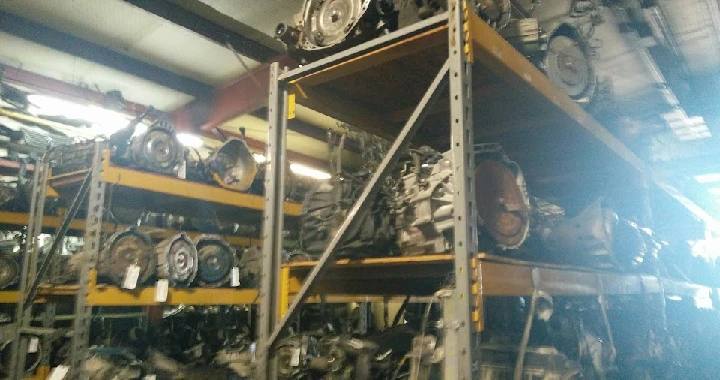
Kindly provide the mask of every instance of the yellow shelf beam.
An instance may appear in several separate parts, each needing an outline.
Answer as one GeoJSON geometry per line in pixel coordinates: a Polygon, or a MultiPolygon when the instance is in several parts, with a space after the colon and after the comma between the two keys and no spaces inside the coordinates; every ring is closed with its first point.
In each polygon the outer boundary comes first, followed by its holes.
{"type": "MultiPolygon", "coordinates": [[[[0,211],[0,225],[27,226],[28,222],[28,214],[17,212],[0,211]]],[[[240,247],[249,246],[261,246],[263,242],[261,238],[254,238],[226,235],[222,235],[225,240],[231,245],[240,247]]],[[[179,230],[150,227],[139,227],[140,230],[150,234],[151,236],[159,238],[166,238],[180,233],[179,230]]],[[[43,228],[59,228],[62,222],[61,217],[50,215],[43,216],[43,228]]],[[[128,225],[117,225],[106,221],[103,225],[103,231],[107,232],[111,232],[117,229],[123,229],[129,227],[128,225]]],[[[85,227],[85,220],[73,220],[70,225],[70,230],[79,231],[84,231],[85,227]]],[[[198,232],[186,232],[189,237],[193,239],[203,233],[198,232]]]]}

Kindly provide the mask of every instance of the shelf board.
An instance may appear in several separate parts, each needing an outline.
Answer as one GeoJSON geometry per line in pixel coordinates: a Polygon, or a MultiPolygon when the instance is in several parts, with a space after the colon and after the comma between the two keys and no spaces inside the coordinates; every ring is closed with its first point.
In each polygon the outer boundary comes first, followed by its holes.
{"type": "MultiPolygon", "coordinates": [[[[565,265],[527,262],[480,253],[475,257],[482,270],[482,291],[484,296],[531,296],[535,290],[532,273],[536,270],[540,289],[553,296],[595,296],[601,293],[608,295],[627,295],[662,294],[710,300],[718,291],[708,287],[638,274],[622,274],[565,265]]],[[[332,296],[342,295],[341,300],[360,300],[364,297],[378,298],[384,296],[399,299],[406,295],[428,296],[447,284],[453,264],[453,255],[420,256],[377,258],[354,260],[343,259],[333,264],[314,288],[314,297],[318,299],[320,294],[332,296]]],[[[285,263],[290,298],[298,292],[304,280],[316,261],[285,263]]]]}
{"type": "MultiPolygon", "coordinates": [[[[470,14],[466,26],[472,42],[466,46],[475,62],[473,73],[473,92],[475,135],[476,142],[500,143],[511,158],[518,162],[536,196],[546,197],[557,196],[560,203],[567,198],[583,194],[589,198],[577,202],[584,204],[594,199],[599,187],[622,181],[639,186],[648,172],[646,165],[621,142],[561,90],[551,83],[544,74],[477,16],[470,14]]],[[[448,38],[447,15],[439,15],[281,75],[295,92],[298,103],[373,133],[392,138],[397,134],[448,57],[448,38]]],[[[449,96],[446,91],[431,110],[415,139],[417,145],[427,144],[441,151],[449,149],[449,96]]]]}
{"type": "Polygon", "coordinates": [[[121,289],[115,286],[105,285],[98,285],[91,290],[87,297],[88,304],[94,306],[140,306],[163,305],[228,305],[251,304],[256,303],[258,298],[258,291],[254,289],[220,288],[172,288],[168,290],[167,301],[160,303],[155,301],[156,287],[149,287],[133,290],[121,289]]]}
{"type": "MultiPolygon", "coordinates": [[[[239,192],[208,184],[189,181],[165,175],[145,172],[133,169],[115,166],[110,161],[108,152],[106,151],[101,175],[112,193],[115,202],[121,202],[131,208],[146,209],[189,216],[217,216],[223,219],[239,219],[238,210],[254,211],[254,219],[260,220],[264,205],[263,196],[239,192]]],[[[72,196],[84,178],[86,170],[50,177],[50,185],[61,194],[65,193],[72,196]]],[[[287,216],[299,216],[301,212],[301,204],[294,202],[285,202],[284,211],[287,216]]]]}
{"type": "MultiPolygon", "coordinates": [[[[27,226],[29,217],[27,213],[0,211],[0,226],[9,226],[20,227],[27,226]]],[[[263,241],[259,238],[254,238],[219,234],[230,244],[237,247],[258,246],[262,246],[263,241]]],[[[179,230],[140,226],[140,230],[149,234],[153,237],[161,239],[170,237],[180,233],[179,230]]],[[[60,217],[53,215],[47,215],[43,217],[43,228],[48,230],[59,228],[62,222],[60,217]]],[[[85,228],[85,221],[77,219],[70,222],[70,230],[79,233],[83,232],[85,228]]],[[[129,225],[118,225],[108,222],[103,222],[103,231],[109,232],[130,227],[129,225]]],[[[203,234],[200,232],[186,232],[191,239],[203,234]]]]}

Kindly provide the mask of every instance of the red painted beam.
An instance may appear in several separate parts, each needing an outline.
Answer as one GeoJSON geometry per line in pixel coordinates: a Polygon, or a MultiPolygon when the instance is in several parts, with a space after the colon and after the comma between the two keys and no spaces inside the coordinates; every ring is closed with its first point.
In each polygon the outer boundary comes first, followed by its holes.
{"type": "MultiPolygon", "coordinates": [[[[3,80],[46,93],[50,93],[59,97],[77,101],[84,101],[101,106],[105,106],[107,102],[106,95],[101,92],[71,84],[55,79],[21,69],[7,66],[1,66],[0,70],[3,80]]],[[[145,111],[147,106],[128,101],[124,101],[124,107],[121,111],[133,117],[145,111]]]]}
{"type": "Polygon", "coordinates": [[[211,100],[197,99],[182,107],[172,112],[172,119],[175,126],[181,130],[201,130],[206,131],[211,130],[221,124],[238,116],[255,111],[265,106],[268,99],[268,95],[270,68],[271,62],[280,62],[282,66],[293,68],[298,65],[288,56],[280,56],[260,65],[236,80],[218,89],[211,100]]]}

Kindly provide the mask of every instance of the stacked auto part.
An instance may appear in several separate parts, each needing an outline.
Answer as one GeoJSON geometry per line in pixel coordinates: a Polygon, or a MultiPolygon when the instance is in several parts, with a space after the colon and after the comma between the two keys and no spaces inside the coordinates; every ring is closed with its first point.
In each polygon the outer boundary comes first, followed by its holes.
{"type": "Polygon", "coordinates": [[[196,154],[189,154],[187,161],[187,178],[194,181],[202,182],[215,183],[225,188],[237,191],[248,191],[250,187],[255,179],[258,172],[258,166],[252,153],[244,140],[233,138],[229,138],[219,147],[211,150],[210,155],[205,159],[201,158],[199,152],[193,152],[196,154]]]}
{"type": "MultiPolygon", "coordinates": [[[[363,174],[345,176],[329,182],[322,182],[318,184],[307,194],[303,203],[301,219],[300,241],[302,251],[313,257],[320,255],[328,244],[334,233],[359,195],[367,176],[363,174]]],[[[357,218],[345,240],[339,246],[340,255],[353,256],[360,256],[387,255],[391,249],[391,242],[393,231],[390,218],[387,212],[389,199],[387,191],[382,191],[374,198],[372,209],[357,218]]]]}
{"type": "MultiPolygon", "coordinates": [[[[470,2],[476,13],[491,26],[497,29],[507,40],[545,72],[549,79],[580,104],[588,104],[594,99],[598,82],[591,57],[593,53],[590,45],[595,25],[603,21],[599,16],[599,5],[594,1],[564,0],[545,1],[540,4],[533,0],[475,0],[470,2]]],[[[304,64],[343,50],[442,12],[447,9],[447,0],[390,1],[386,0],[306,0],[302,9],[295,17],[294,25],[279,24],[276,30],[276,36],[287,45],[288,51],[299,63],[304,64]]]]}
{"type": "Polygon", "coordinates": [[[174,287],[186,287],[191,285],[197,274],[198,270],[198,252],[190,238],[185,233],[181,233],[160,242],[155,248],[155,252],[157,260],[157,277],[163,279],[167,279],[170,285],[174,287]]]}
{"type": "Polygon", "coordinates": [[[14,285],[19,281],[20,275],[19,255],[20,247],[19,235],[9,231],[0,232],[0,248],[0,289],[4,289],[14,285]]]}
{"type": "Polygon", "coordinates": [[[103,249],[100,254],[98,269],[98,275],[119,286],[124,286],[127,274],[130,267],[137,267],[139,272],[136,283],[138,285],[145,284],[155,272],[155,268],[157,259],[153,251],[153,243],[150,237],[134,228],[129,228],[115,233],[108,238],[103,249]]]}
{"type": "Polygon", "coordinates": [[[220,237],[215,235],[200,235],[194,242],[198,257],[197,281],[201,286],[218,287],[227,283],[230,279],[232,274],[233,268],[237,266],[235,250],[220,237]]]}
{"type": "Polygon", "coordinates": [[[185,153],[185,149],[177,138],[174,128],[166,121],[158,120],[151,125],[144,131],[134,134],[131,138],[124,157],[128,160],[132,166],[152,172],[167,174],[175,174],[182,161],[185,153]]]}
{"type": "MultiPolygon", "coordinates": [[[[398,233],[398,244],[406,254],[418,254],[448,252],[451,248],[453,223],[453,183],[451,153],[440,154],[429,148],[425,147],[413,152],[413,160],[407,163],[402,173],[400,186],[395,195],[394,208],[398,233]]],[[[489,248],[513,249],[519,247],[528,235],[530,206],[526,191],[524,178],[518,165],[511,161],[498,145],[485,145],[477,148],[475,177],[476,187],[476,201],[482,238],[489,237],[486,243],[489,248]]]]}

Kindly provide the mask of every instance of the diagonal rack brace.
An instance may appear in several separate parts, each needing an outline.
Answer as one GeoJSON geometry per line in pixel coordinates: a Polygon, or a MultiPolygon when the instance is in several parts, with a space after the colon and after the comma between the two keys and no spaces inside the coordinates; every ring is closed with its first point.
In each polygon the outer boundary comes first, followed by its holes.
{"type": "Polygon", "coordinates": [[[31,306],[41,284],[49,269],[51,264],[69,229],[70,225],[81,205],[84,201],[89,191],[92,171],[89,170],[67,214],[64,219],[60,229],[54,238],[51,246],[41,264],[37,274],[29,290],[22,309],[25,310],[31,306]]]}
{"type": "Polygon", "coordinates": [[[428,113],[439,96],[446,87],[450,63],[446,61],[423,96],[386,155],[366,185],[360,196],[357,200],[311,272],[307,278],[283,317],[276,325],[273,332],[265,344],[271,349],[273,345],[290,320],[296,316],[299,310],[299,306],[305,301],[309,294],[309,290],[317,278],[321,277],[333,260],[337,246],[343,239],[349,228],[356,218],[368,210],[369,202],[377,192],[382,181],[389,173],[398,160],[399,153],[407,147],[428,113]]]}

